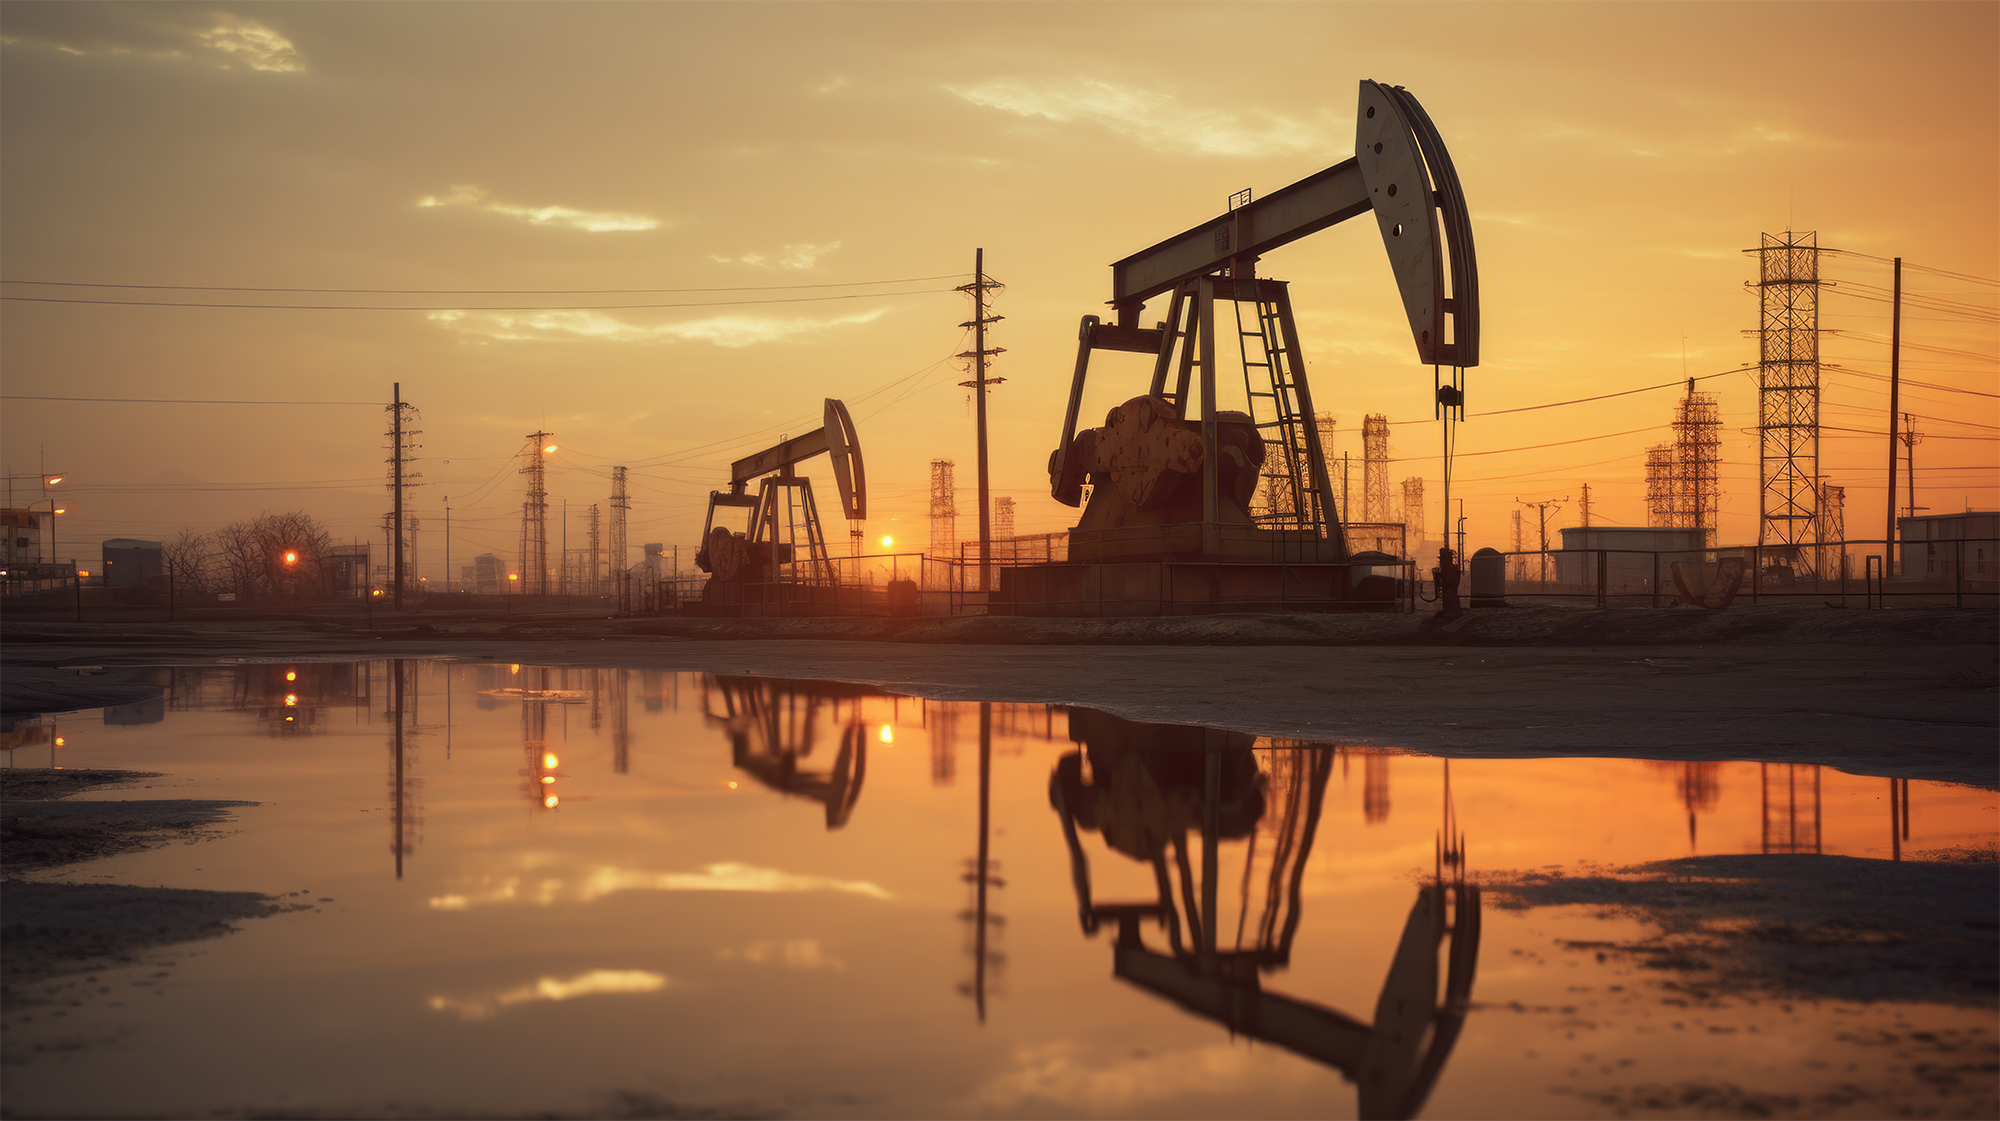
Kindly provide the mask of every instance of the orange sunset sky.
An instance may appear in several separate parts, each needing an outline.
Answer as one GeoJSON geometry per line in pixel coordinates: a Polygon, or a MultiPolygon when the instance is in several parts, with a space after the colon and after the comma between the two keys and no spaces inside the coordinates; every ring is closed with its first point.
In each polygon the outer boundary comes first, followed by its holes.
{"type": "MultiPolygon", "coordinates": [[[[384,415],[392,381],[422,410],[421,572],[438,580],[445,496],[450,496],[452,561],[517,552],[523,434],[552,430],[551,505],[569,504],[573,548],[614,463],[632,468],[632,541],[692,547],[729,460],[817,426],[821,397],[849,402],[870,468],[870,537],[925,542],[929,460],[957,460],[961,538],[975,535],[973,426],[959,353],[974,247],[1003,282],[991,408],[993,493],[1016,498],[1019,533],[1062,530],[1076,515],[1050,498],[1044,466],[1057,437],[1082,313],[1103,313],[1112,261],[1222,212],[1231,191],[1269,192],[1351,155],[1358,80],[1404,85],[1420,99],[1449,144],[1473,212],[1484,303],[1483,365],[1473,369],[1456,473],[1472,546],[1509,547],[1516,499],[1566,499],[1554,524],[1574,524],[1583,483],[1603,524],[1644,524],[1644,448],[1670,438],[1671,387],[1537,411],[1480,414],[1638,389],[1755,364],[1754,246],[1763,232],[1817,230],[1826,274],[1822,473],[1846,488],[1849,537],[1882,535],[1891,256],[1907,260],[1905,407],[1918,416],[1917,503],[1939,512],[2000,505],[2000,4],[148,4],[0,4],[0,254],[5,457],[18,505],[40,496],[37,470],[64,472],[61,557],[95,563],[104,537],[153,538],[282,509],[313,512],[341,539],[381,539],[384,415]],[[310,405],[151,403],[133,400],[360,402],[310,405]]],[[[1391,478],[1426,477],[1431,535],[1442,523],[1430,372],[1418,363],[1374,221],[1360,219],[1277,250],[1259,267],[1292,285],[1314,396],[1359,464],[1362,416],[1394,419],[1391,478]]],[[[1721,542],[1756,539],[1755,372],[1709,378],[1725,417],[1721,542]]],[[[1107,361],[1093,382],[1083,421],[1145,388],[1107,361]]]]}

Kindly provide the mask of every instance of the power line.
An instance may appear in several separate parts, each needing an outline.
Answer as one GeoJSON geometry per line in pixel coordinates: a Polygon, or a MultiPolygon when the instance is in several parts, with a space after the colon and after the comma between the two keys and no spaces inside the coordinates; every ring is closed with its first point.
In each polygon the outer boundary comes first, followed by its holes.
{"type": "Polygon", "coordinates": [[[420,289],[336,288],[146,284],[33,280],[0,280],[0,284],[52,287],[104,288],[136,290],[293,293],[314,294],[430,295],[549,295],[677,294],[688,293],[796,290],[865,286],[959,279],[965,274],[946,274],[934,276],[830,283],[720,287],[595,289],[535,289],[493,290],[441,288],[420,289]]]}
{"type": "Polygon", "coordinates": [[[356,406],[381,407],[386,403],[365,401],[295,401],[261,400],[185,399],[118,398],[51,396],[0,394],[0,399],[63,402],[120,403],[285,406],[356,406]]]}
{"type": "Polygon", "coordinates": [[[572,311],[690,308],[820,302],[930,294],[956,290],[945,288],[875,293],[854,293],[841,295],[753,300],[705,301],[700,302],[554,306],[542,305],[487,307],[392,305],[297,305],[96,299],[0,295],[1,301],[120,306],[209,308],[263,310],[311,310],[419,312],[572,311]]]}

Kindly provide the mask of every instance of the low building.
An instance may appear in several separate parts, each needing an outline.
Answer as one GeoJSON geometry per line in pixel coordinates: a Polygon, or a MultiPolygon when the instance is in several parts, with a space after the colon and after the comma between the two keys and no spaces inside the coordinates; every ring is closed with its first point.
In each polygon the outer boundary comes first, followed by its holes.
{"type": "Polygon", "coordinates": [[[0,530],[4,530],[4,548],[0,548],[0,561],[10,565],[35,563],[43,561],[42,548],[41,515],[29,509],[9,508],[0,511],[0,530]]]}
{"type": "Polygon", "coordinates": [[[121,538],[104,540],[102,547],[104,586],[112,588],[133,588],[146,586],[163,578],[165,571],[163,548],[160,542],[121,538]]]}
{"type": "Polygon", "coordinates": [[[337,598],[366,598],[369,590],[369,567],[372,545],[367,542],[332,546],[326,555],[330,593],[337,598]]]}
{"type": "Polygon", "coordinates": [[[1900,547],[1898,575],[1908,579],[1954,584],[1961,576],[1968,582],[1993,582],[2000,579],[2000,511],[1968,511],[1960,513],[1898,518],[1900,547]]]}

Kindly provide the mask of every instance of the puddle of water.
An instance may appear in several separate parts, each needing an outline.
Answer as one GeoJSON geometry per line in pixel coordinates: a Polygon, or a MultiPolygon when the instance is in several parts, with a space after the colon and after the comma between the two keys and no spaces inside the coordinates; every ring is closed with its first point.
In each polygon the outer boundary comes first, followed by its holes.
{"type": "Polygon", "coordinates": [[[1474,1116],[1991,1114],[1997,1097],[1992,983],[1910,962],[1963,956],[1964,921],[1923,911],[1932,873],[1993,895],[1994,865],[1894,864],[1896,856],[1994,844],[2000,813],[1993,791],[1847,775],[1818,767],[1584,759],[1451,761],[1128,722],[1080,709],[915,701],[852,686],[652,672],[408,661],[173,670],[165,702],[63,717],[62,743],[16,750],[14,764],[165,771],[154,787],[79,796],[254,799],[227,836],[64,868],[52,878],[266,893],[313,908],[247,922],[227,937],[159,950],[5,1021],[9,1113],[193,1115],[224,1112],[668,1115],[672,1109],[817,1116],[1474,1116]],[[1903,890],[1894,929],[1847,920],[1903,890]],[[1610,869],[1693,856],[1675,876],[1633,877],[1610,869]]]}

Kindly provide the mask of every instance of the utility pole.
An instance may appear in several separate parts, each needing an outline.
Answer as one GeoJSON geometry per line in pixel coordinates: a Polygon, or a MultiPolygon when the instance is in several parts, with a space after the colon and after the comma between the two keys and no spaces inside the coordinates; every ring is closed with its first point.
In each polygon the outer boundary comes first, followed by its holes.
{"type": "Polygon", "coordinates": [[[1908,517],[1915,517],[1918,510],[1914,496],[1914,446],[1922,441],[1923,435],[1916,430],[1913,414],[1904,413],[1901,436],[1905,457],[1904,471],[1907,499],[1906,511],[1908,517]]]}
{"type": "Polygon", "coordinates": [[[1590,484],[1586,483],[1581,486],[1580,512],[1582,528],[1588,529],[1591,525],[1591,509],[1590,484]]]}
{"type": "Polygon", "coordinates": [[[1888,410],[1889,461],[1885,524],[1885,574],[1892,574],[1895,566],[1896,519],[1894,496],[1897,479],[1897,427],[1900,375],[1900,340],[1902,259],[1898,256],[1894,261],[1892,316],[1890,394],[1888,410]]]}
{"type": "Polygon", "coordinates": [[[403,410],[400,398],[400,382],[393,383],[392,424],[393,518],[391,554],[394,607],[400,611],[404,607],[403,550],[403,410]]]}
{"type": "Polygon", "coordinates": [[[1562,503],[1569,501],[1568,495],[1559,499],[1534,501],[1515,499],[1521,505],[1537,509],[1539,520],[1540,581],[1546,585],[1548,579],[1548,519],[1552,508],[1559,510],[1562,503]]]}
{"type": "Polygon", "coordinates": [[[974,380],[959,384],[974,389],[977,438],[977,499],[979,507],[980,567],[979,591],[989,591],[991,540],[991,517],[989,491],[987,416],[986,395],[988,385],[1004,382],[1005,378],[989,378],[987,374],[987,358],[1004,352],[1004,348],[988,348],[986,344],[986,326],[1005,317],[989,315],[987,309],[987,292],[1005,287],[996,281],[989,281],[983,270],[983,248],[975,249],[975,282],[957,289],[972,294],[975,314],[973,320],[959,326],[973,328],[975,333],[975,349],[957,357],[974,359],[974,380]]]}
{"type": "Polygon", "coordinates": [[[444,545],[444,586],[446,593],[450,592],[452,580],[452,573],[449,556],[449,521],[450,509],[448,496],[443,496],[445,516],[444,545]]]}

